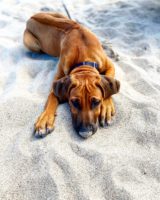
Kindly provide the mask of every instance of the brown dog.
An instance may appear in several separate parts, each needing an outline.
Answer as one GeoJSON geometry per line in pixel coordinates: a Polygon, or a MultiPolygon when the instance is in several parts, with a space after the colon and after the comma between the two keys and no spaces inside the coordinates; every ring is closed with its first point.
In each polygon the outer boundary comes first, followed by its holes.
{"type": "Polygon", "coordinates": [[[35,136],[42,137],[51,132],[54,126],[55,113],[59,102],[69,101],[74,127],[77,132],[83,137],[86,138],[97,131],[98,123],[102,126],[111,121],[111,117],[115,114],[115,108],[111,96],[119,91],[120,85],[119,81],[115,80],[114,77],[115,71],[114,66],[105,53],[100,43],[95,35],[85,27],[70,19],[58,13],[38,13],[30,18],[27,23],[26,29],[24,33],[24,44],[29,49],[36,52],[44,52],[50,55],[59,57],[58,69],[53,82],[53,86],[47,100],[44,110],[35,124],[35,136]]]}

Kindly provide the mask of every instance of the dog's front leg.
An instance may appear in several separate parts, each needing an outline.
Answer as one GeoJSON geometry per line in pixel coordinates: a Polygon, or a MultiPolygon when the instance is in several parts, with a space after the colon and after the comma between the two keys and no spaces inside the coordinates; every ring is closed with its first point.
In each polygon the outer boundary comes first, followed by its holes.
{"type": "Polygon", "coordinates": [[[100,122],[100,126],[104,127],[106,123],[108,126],[111,122],[112,116],[116,115],[115,114],[115,109],[114,104],[112,98],[113,97],[108,97],[110,98],[105,99],[102,104],[101,109],[100,122]]]}
{"type": "MultiPolygon", "coordinates": [[[[113,116],[115,115],[115,108],[113,100],[111,96],[109,97],[104,99],[101,107],[101,111],[100,118],[99,123],[100,121],[100,126],[102,126],[102,128],[105,124],[109,125],[111,123],[112,117],[113,116]]],[[[106,57],[106,61],[104,67],[103,72],[106,77],[109,77],[114,78],[115,72],[114,64],[112,63],[110,59],[106,57]]]]}
{"type": "MultiPolygon", "coordinates": [[[[44,110],[38,118],[34,126],[35,128],[35,129],[34,133],[36,137],[44,137],[48,134],[52,132],[54,128],[54,123],[56,110],[58,106],[59,102],[58,98],[55,95],[53,89],[53,85],[52,88],[47,100],[46,104],[45,105],[44,110]]],[[[63,70],[62,69],[62,65],[60,61],[59,63],[57,73],[55,75],[54,80],[53,82],[64,76],[63,70]]]]}
{"type": "Polygon", "coordinates": [[[44,110],[38,118],[36,123],[35,124],[35,136],[38,137],[43,137],[52,132],[54,128],[55,113],[58,105],[58,100],[56,96],[54,94],[52,90],[49,95],[46,103],[45,108],[44,110]]]}

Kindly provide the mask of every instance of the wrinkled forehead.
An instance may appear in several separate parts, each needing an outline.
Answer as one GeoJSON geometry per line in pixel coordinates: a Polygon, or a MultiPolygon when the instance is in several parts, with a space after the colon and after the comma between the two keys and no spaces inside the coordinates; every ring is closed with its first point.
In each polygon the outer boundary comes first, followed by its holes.
{"type": "Polygon", "coordinates": [[[100,88],[98,86],[98,82],[100,82],[100,78],[99,76],[91,75],[93,74],[83,75],[84,74],[74,77],[74,82],[76,82],[75,87],[73,87],[70,94],[72,95],[70,96],[83,96],[84,98],[88,96],[88,97],[91,96],[100,97],[100,98],[102,97],[102,93],[100,88]]]}
{"type": "Polygon", "coordinates": [[[101,79],[100,75],[94,72],[90,71],[86,72],[88,73],[79,72],[81,73],[75,74],[73,75],[73,79],[75,79],[81,82],[82,80],[87,81],[87,80],[93,82],[98,81],[102,80],[101,79]]]}

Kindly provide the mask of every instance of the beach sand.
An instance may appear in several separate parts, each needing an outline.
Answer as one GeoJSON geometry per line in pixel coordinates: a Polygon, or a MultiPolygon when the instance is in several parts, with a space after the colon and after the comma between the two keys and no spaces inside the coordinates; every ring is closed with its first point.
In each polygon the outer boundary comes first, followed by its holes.
{"type": "Polygon", "coordinates": [[[43,139],[35,139],[32,134],[34,122],[42,111],[56,70],[58,59],[30,52],[23,46],[23,33],[27,19],[36,12],[43,11],[56,11],[65,13],[60,0],[44,0],[33,1],[21,0],[0,0],[0,142],[0,200],[7,200],[160,200],[160,194],[160,2],[156,0],[104,0],[100,1],[92,0],[79,0],[65,1],[72,18],[82,23],[92,30],[99,37],[113,61],[116,69],[116,78],[121,81],[121,92],[113,97],[116,107],[116,116],[111,125],[107,127],[99,129],[96,134],[85,140],[77,135],[72,126],[70,111],[67,104],[58,106],[54,132],[43,139]]]}

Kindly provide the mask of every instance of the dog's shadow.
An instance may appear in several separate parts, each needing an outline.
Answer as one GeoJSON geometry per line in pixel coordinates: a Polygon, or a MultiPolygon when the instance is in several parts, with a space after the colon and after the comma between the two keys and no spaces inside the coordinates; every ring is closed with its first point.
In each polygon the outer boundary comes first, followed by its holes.
{"type": "Polygon", "coordinates": [[[54,62],[58,62],[59,57],[58,59],[58,57],[54,57],[42,52],[43,53],[39,53],[28,51],[26,53],[25,51],[25,56],[31,59],[38,60],[52,60],[54,62]]]}

